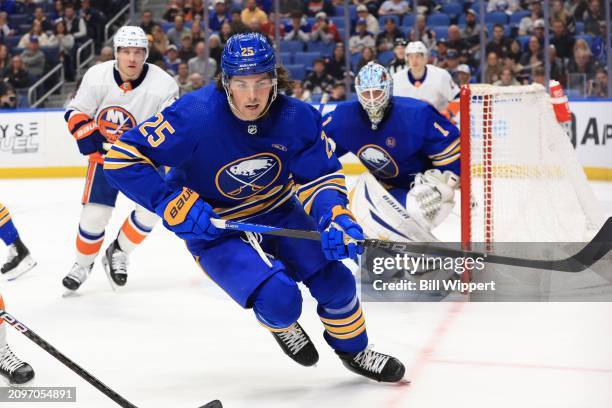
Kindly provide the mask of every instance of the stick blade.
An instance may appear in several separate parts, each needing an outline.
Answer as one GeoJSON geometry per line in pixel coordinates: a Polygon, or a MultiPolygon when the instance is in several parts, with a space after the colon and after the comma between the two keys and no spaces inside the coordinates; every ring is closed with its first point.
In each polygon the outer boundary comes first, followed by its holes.
{"type": "Polygon", "coordinates": [[[201,408],[223,408],[223,407],[222,403],[218,400],[214,400],[200,407],[201,408]]]}

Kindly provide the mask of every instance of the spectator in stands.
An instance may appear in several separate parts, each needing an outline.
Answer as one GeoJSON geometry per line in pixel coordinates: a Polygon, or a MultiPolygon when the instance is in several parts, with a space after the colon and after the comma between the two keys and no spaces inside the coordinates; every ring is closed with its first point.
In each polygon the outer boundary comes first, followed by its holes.
{"type": "Polygon", "coordinates": [[[324,12],[319,12],[316,16],[316,20],[312,28],[311,35],[311,41],[321,41],[325,43],[334,42],[340,42],[341,40],[337,28],[333,22],[327,19],[327,14],[324,12]]]}
{"type": "Polygon", "coordinates": [[[511,40],[504,36],[504,29],[503,25],[499,24],[495,24],[493,28],[493,35],[491,40],[486,46],[485,50],[487,54],[491,52],[495,52],[499,58],[505,58],[510,51],[511,40]]]}
{"type": "Polygon", "coordinates": [[[528,43],[528,48],[521,57],[520,63],[523,67],[524,70],[531,71],[533,76],[533,71],[534,69],[543,65],[543,53],[541,48],[540,43],[536,36],[530,36],[528,43]]]}
{"type": "Polygon", "coordinates": [[[440,66],[444,65],[447,57],[448,49],[448,44],[446,39],[442,38],[437,41],[437,46],[431,63],[436,66],[440,67],[440,66]]]}
{"type": "Polygon", "coordinates": [[[188,67],[186,62],[180,62],[177,69],[177,74],[174,78],[179,88],[179,96],[181,96],[188,92],[192,91],[192,85],[189,79],[189,72],[188,67]]]}
{"type": "Polygon", "coordinates": [[[285,30],[285,35],[284,40],[289,41],[301,41],[307,43],[310,39],[310,29],[304,19],[302,19],[303,15],[300,11],[292,11],[290,17],[291,15],[291,22],[285,25],[284,32],[285,30]]]}
{"type": "Polygon", "coordinates": [[[184,24],[184,19],[181,14],[174,17],[174,26],[168,30],[166,34],[168,39],[171,44],[178,45],[182,43],[182,38],[189,35],[191,39],[190,31],[184,24]]]}
{"type": "Polygon", "coordinates": [[[571,57],[574,44],[575,40],[573,36],[569,35],[566,29],[565,25],[563,21],[559,19],[554,19],[552,23],[552,36],[549,43],[554,45],[556,49],[557,57],[565,59],[571,57]]]}
{"type": "Polygon", "coordinates": [[[162,17],[165,21],[171,22],[175,21],[175,17],[182,14],[183,13],[182,8],[178,4],[176,0],[170,0],[166,5],[166,10],[162,17]]]}
{"type": "Polygon", "coordinates": [[[345,48],[343,43],[337,43],[332,54],[331,58],[325,58],[325,71],[333,77],[334,79],[339,81],[344,79],[345,75],[345,48]]]}
{"type": "Polygon", "coordinates": [[[230,23],[231,29],[232,34],[250,32],[249,28],[247,24],[241,20],[241,9],[236,9],[231,12],[231,19],[230,23]]]}
{"type": "Polygon", "coordinates": [[[64,22],[59,19],[54,28],[54,34],[50,37],[49,44],[50,47],[59,47],[60,60],[63,64],[66,79],[73,82],[75,74],[72,62],[72,52],[75,44],[74,37],[67,32],[64,22]]]}
{"type": "Polygon", "coordinates": [[[194,21],[198,16],[201,20],[202,19],[204,15],[204,8],[203,1],[201,0],[193,0],[192,5],[191,3],[191,8],[186,10],[185,13],[185,17],[186,21],[194,21]]]}
{"type": "Polygon", "coordinates": [[[466,23],[465,27],[461,31],[461,35],[465,40],[468,44],[471,52],[477,52],[480,47],[480,34],[481,28],[477,21],[477,15],[475,11],[471,8],[466,11],[466,23]]]}
{"type": "Polygon", "coordinates": [[[550,72],[550,78],[556,80],[565,88],[567,81],[566,63],[560,58],[557,55],[556,49],[554,45],[550,43],[549,50],[550,72]]]}
{"type": "Polygon", "coordinates": [[[470,48],[468,43],[461,37],[461,31],[457,25],[450,25],[447,31],[448,35],[448,39],[447,44],[449,50],[452,49],[456,50],[459,53],[464,50],[470,48]]]}
{"type": "Polygon", "coordinates": [[[538,20],[543,18],[543,13],[542,6],[540,0],[532,0],[529,7],[531,14],[522,18],[519,23],[519,35],[526,35],[531,34],[534,23],[538,20]]]}
{"type": "Polygon", "coordinates": [[[436,40],[435,33],[430,29],[426,25],[426,17],[423,13],[416,16],[416,27],[411,29],[409,34],[410,42],[415,41],[420,41],[424,43],[429,50],[433,49],[436,44],[436,40]]]}
{"type": "Polygon", "coordinates": [[[53,31],[54,27],[54,24],[45,16],[44,11],[42,7],[36,7],[35,11],[34,12],[34,20],[40,22],[42,29],[42,31],[46,32],[53,31]]]}
{"type": "Polygon", "coordinates": [[[363,4],[359,4],[356,8],[358,19],[362,19],[366,21],[367,31],[374,35],[378,35],[380,31],[380,26],[378,21],[376,17],[371,14],[368,10],[367,6],[363,4]]]}
{"type": "Polygon", "coordinates": [[[75,9],[73,4],[69,3],[65,7],[64,12],[64,16],[63,20],[66,26],[68,32],[73,35],[74,39],[78,42],[82,40],[86,39],[87,33],[87,28],[84,21],[76,15],[75,9]]]}
{"type": "Polygon", "coordinates": [[[202,41],[197,42],[195,49],[196,56],[190,59],[188,62],[189,73],[191,74],[195,72],[199,73],[207,82],[211,80],[214,76],[217,70],[217,64],[215,60],[209,57],[208,57],[207,61],[205,56],[206,50],[205,43],[202,41]],[[208,64],[205,62],[208,61],[208,64]]]}
{"type": "Polygon", "coordinates": [[[326,16],[330,15],[334,15],[334,10],[332,2],[328,0],[305,0],[304,10],[304,14],[310,17],[315,17],[321,12],[325,12],[326,16]]]}
{"type": "Polygon", "coordinates": [[[499,12],[503,12],[509,15],[513,14],[516,11],[520,9],[520,4],[519,0],[489,0],[488,2],[486,11],[489,13],[497,11],[499,12]]]}
{"type": "Polygon", "coordinates": [[[461,87],[465,85],[469,85],[471,80],[471,71],[470,67],[466,64],[461,64],[455,69],[453,78],[456,83],[461,87]]]}
{"type": "Polygon", "coordinates": [[[24,88],[28,88],[30,81],[30,76],[24,65],[21,57],[17,55],[11,59],[11,65],[4,71],[3,75],[4,81],[11,85],[14,89],[24,88]]]}
{"type": "Polygon", "coordinates": [[[219,35],[220,37],[221,43],[224,47],[227,42],[227,41],[232,34],[232,28],[229,22],[227,21],[226,21],[222,24],[219,35]]]}
{"type": "Polygon", "coordinates": [[[166,71],[170,73],[173,76],[177,75],[178,67],[182,60],[178,56],[178,48],[172,44],[168,46],[166,55],[164,57],[164,64],[166,71]]]}
{"type": "Polygon", "coordinates": [[[355,34],[349,38],[349,49],[351,53],[358,53],[362,51],[364,47],[375,47],[375,41],[374,37],[371,33],[367,31],[367,22],[363,19],[358,19],[356,26],[355,34]]]}
{"type": "Polygon", "coordinates": [[[152,12],[147,9],[142,12],[142,14],[140,24],[140,26],[144,31],[147,34],[152,34],[152,30],[154,26],[158,25],[159,24],[154,21],[152,12]]]}
{"type": "Polygon", "coordinates": [[[27,47],[21,54],[21,58],[23,62],[24,67],[31,75],[38,76],[42,75],[45,69],[45,65],[46,59],[45,55],[40,49],[39,41],[36,36],[31,36],[27,47]]]}
{"type": "Polygon", "coordinates": [[[154,42],[154,37],[150,34],[147,35],[149,50],[148,57],[146,62],[153,64],[159,65],[160,67],[163,66],[164,57],[162,52],[159,50],[154,42]]]}
{"type": "Polygon", "coordinates": [[[49,46],[49,37],[46,33],[42,31],[42,27],[40,22],[38,20],[34,20],[31,27],[30,31],[22,36],[17,46],[19,48],[27,48],[31,38],[36,37],[41,47],[42,46],[49,46]]]}
{"type": "Polygon", "coordinates": [[[166,35],[162,30],[161,26],[157,25],[152,28],[151,33],[155,47],[163,54],[165,55],[169,45],[169,41],[166,35]]]}
{"type": "Polygon", "coordinates": [[[445,66],[443,66],[449,73],[452,77],[452,73],[457,69],[460,64],[459,57],[459,53],[455,50],[449,50],[446,61],[445,66]]]}
{"type": "Polygon", "coordinates": [[[407,68],[407,62],[405,50],[407,43],[404,39],[400,38],[395,40],[394,54],[394,58],[390,62],[387,68],[392,75],[398,72],[407,68]]]}
{"type": "Polygon", "coordinates": [[[109,46],[106,46],[101,49],[99,60],[100,62],[104,62],[109,61],[114,59],[114,53],[113,48],[109,46]]]}
{"type": "Polygon", "coordinates": [[[11,85],[0,80],[0,109],[15,109],[17,102],[17,97],[15,91],[11,85]]]}
{"type": "Polygon", "coordinates": [[[199,41],[204,41],[204,29],[203,31],[202,26],[200,23],[199,15],[196,15],[196,19],[193,22],[191,27],[189,31],[191,36],[192,40],[193,43],[197,43],[199,41]]]}
{"type": "Polygon", "coordinates": [[[85,24],[87,32],[87,36],[93,40],[98,50],[104,40],[104,26],[106,23],[105,17],[97,10],[90,5],[90,0],[82,0],[81,4],[81,8],[79,12],[79,17],[85,24]]]}
{"type": "Polygon", "coordinates": [[[584,30],[585,34],[589,34],[595,36],[600,35],[600,27],[599,22],[605,20],[605,17],[601,8],[600,0],[589,0],[588,11],[584,15],[584,30]]]}
{"type": "Polygon", "coordinates": [[[3,11],[1,12],[0,13],[0,39],[10,36],[14,35],[15,31],[15,30],[10,28],[8,24],[8,16],[7,12],[3,11]]]}
{"type": "Polygon", "coordinates": [[[259,23],[261,25],[269,20],[265,12],[257,6],[256,0],[247,0],[244,8],[241,13],[241,18],[242,22],[248,25],[255,18],[259,23]]]}
{"type": "MultiPolygon", "coordinates": [[[[270,12],[268,16],[268,21],[261,25],[261,32],[273,42],[276,35],[276,28],[277,20],[275,12],[270,12]]],[[[279,24],[279,34],[281,41],[285,35],[284,26],[283,24],[279,24]]]]}
{"type": "Polygon", "coordinates": [[[327,95],[328,94],[323,95],[321,99],[321,103],[328,103],[330,102],[335,103],[345,101],[347,100],[346,95],[346,87],[345,83],[341,82],[336,82],[333,86],[331,92],[327,95]]]}
{"type": "Polygon", "coordinates": [[[248,26],[250,32],[254,32],[261,33],[261,25],[258,19],[256,18],[254,18],[247,22],[247,26],[248,26]]]}
{"type": "Polygon", "coordinates": [[[223,23],[230,20],[230,15],[224,0],[214,0],[214,10],[210,13],[209,18],[209,28],[214,31],[220,31],[223,23]]]}
{"type": "Polygon", "coordinates": [[[211,34],[208,41],[209,55],[216,63],[216,70],[214,74],[216,76],[220,72],[221,64],[221,57],[223,49],[219,35],[215,34],[211,34]]]}
{"type": "Polygon", "coordinates": [[[361,57],[357,64],[356,68],[356,72],[357,72],[364,66],[368,63],[375,60],[376,53],[373,47],[366,47],[362,50],[361,55],[361,57]]]}
{"type": "Polygon", "coordinates": [[[400,17],[400,19],[408,12],[410,11],[410,6],[407,1],[403,0],[387,0],[383,2],[378,11],[379,16],[390,15],[396,15],[400,17]]]}
{"type": "Polygon", "coordinates": [[[192,90],[196,90],[201,88],[204,86],[204,82],[203,78],[201,74],[197,72],[195,72],[189,75],[189,82],[190,80],[192,90]]]}
{"type": "Polygon", "coordinates": [[[599,66],[598,64],[593,61],[592,54],[589,49],[577,48],[574,52],[574,57],[569,61],[567,69],[570,74],[583,74],[587,81],[595,79],[595,74],[599,66]]]}
{"type": "Polygon", "coordinates": [[[545,23],[544,19],[540,19],[535,21],[532,30],[532,35],[536,37],[540,42],[540,43],[543,47],[544,42],[545,30],[545,23]]]}
{"type": "Polygon", "coordinates": [[[318,58],[313,61],[313,68],[311,72],[307,75],[303,85],[305,89],[309,91],[312,94],[317,94],[328,93],[331,91],[334,81],[334,80],[330,75],[325,72],[325,65],[323,59],[318,58]]]}
{"type": "Polygon", "coordinates": [[[502,63],[495,52],[490,52],[487,56],[485,76],[485,83],[492,84],[500,79],[500,75],[503,68],[502,63]]]}
{"type": "Polygon", "coordinates": [[[603,68],[599,68],[596,70],[595,79],[589,83],[588,96],[593,97],[604,98],[608,98],[608,76],[607,71],[603,68]]]}
{"type": "Polygon", "coordinates": [[[554,20],[561,20],[569,33],[573,34],[575,31],[575,20],[573,16],[568,12],[563,3],[563,0],[551,0],[551,19],[554,23],[554,20]]]}
{"type": "Polygon", "coordinates": [[[9,51],[6,45],[2,44],[0,44],[0,73],[4,72],[5,69],[10,66],[10,56],[9,51]]]}
{"type": "Polygon", "coordinates": [[[534,70],[533,74],[531,78],[531,83],[534,84],[534,83],[539,84],[545,87],[546,87],[545,82],[545,72],[544,67],[540,66],[534,70]]]}
{"type": "Polygon", "coordinates": [[[387,18],[383,18],[384,22],[384,30],[377,36],[376,41],[376,46],[379,53],[392,50],[394,46],[396,40],[404,38],[402,33],[397,26],[394,20],[389,17],[385,17],[387,18]]]}
{"type": "Polygon", "coordinates": [[[311,94],[309,90],[304,89],[303,84],[301,80],[295,80],[293,81],[294,85],[292,91],[291,96],[299,100],[306,102],[311,102],[311,94]]]}
{"type": "Polygon", "coordinates": [[[570,0],[566,2],[565,7],[568,13],[574,17],[576,21],[583,21],[586,12],[588,8],[588,0],[570,0]]]}
{"type": "Polygon", "coordinates": [[[52,13],[52,20],[57,23],[57,20],[63,19],[65,15],[64,5],[62,0],[56,0],[54,3],[54,10],[52,13]]]}
{"type": "Polygon", "coordinates": [[[521,46],[518,40],[511,40],[509,49],[506,55],[506,58],[508,58],[512,59],[515,63],[519,63],[522,55],[521,46]]]}
{"type": "Polygon", "coordinates": [[[493,85],[498,86],[513,86],[520,85],[520,83],[515,79],[514,74],[511,69],[507,68],[503,68],[500,74],[499,79],[493,83],[493,85]]]}

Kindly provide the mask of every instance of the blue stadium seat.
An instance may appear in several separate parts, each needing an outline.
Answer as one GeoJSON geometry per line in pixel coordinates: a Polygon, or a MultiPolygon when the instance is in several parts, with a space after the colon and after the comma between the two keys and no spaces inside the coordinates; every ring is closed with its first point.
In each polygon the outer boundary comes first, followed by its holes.
{"type": "Polygon", "coordinates": [[[414,14],[410,13],[405,15],[404,16],[402,20],[402,26],[407,26],[411,27],[413,26],[415,21],[415,17],[414,14]]]}
{"type": "Polygon", "coordinates": [[[342,41],[345,37],[346,28],[344,27],[340,28],[337,28],[338,33],[342,41]]]}
{"type": "Polygon", "coordinates": [[[24,34],[30,31],[31,27],[31,24],[19,24],[19,25],[15,27],[18,27],[18,31],[20,34],[24,34]]]}
{"type": "Polygon", "coordinates": [[[30,16],[26,14],[11,14],[13,15],[9,15],[9,25],[13,27],[14,26],[26,25],[31,26],[31,16],[30,16]]]}
{"type": "Polygon", "coordinates": [[[444,25],[448,26],[450,23],[450,17],[447,15],[442,13],[438,13],[436,14],[431,14],[431,15],[427,17],[427,25],[432,26],[444,26],[444,25]]]}
{"type": "Polygon", "coordinates": [[[581,39],[585,40],[590,48],[592,47],[593,41],[593,37],[590,35],[586,34],[582,34],[580,35],[576,35],[576,40],[581,39]]]}
{"type": "MultiPolygon", "coordinates": [[[[356,6],[354,5],[350,5],[349,8],[349,15],[351,19],[355,19],[357,17],[356,6]]],[[[335,6],[334,8],[335,12],[334,16],[343,16],[344,14],[344,6],[335,6]]]]}
{"type": "Polygon", "coordinates": [[[318,52],[298,52],[294,54],[294,64],[301,64],[307,67],[312,67],[313,63],[313,61],[317,59],[322,57],[320,53],[318,52]]]}
{"type": "Polygon", "coordinates": [[[281,52],[280,54],[279,52],[280,59],[283,65],[293,64],[293,54],[289,52],[281,52]]]}
{"type": "Polygon", "coordinates": [[[515,12],[510,16],[510,23],[515,24],[516,24],[520,23],[521,19],[531,14],[530,11],[526,10],[519,10],[515,12]]]}
{"type": "Polygon", "coordinates": [[[582,22],[576,22],[575,25],[576,28],[575,33],[579,35],[584,33],[584,23],[582,22]]]}
{"type": "MultiPolygon", "coordinates": [[[[458,25],[461,26],[465,26],[466,24],[466,16],[465,14],[461,14],[459,17],[458,21],[458,25]]],[[[477,13],[476,17],[476,21],[481,21],[479,20],[479,16],[477,13]]]]}
{"type": "Polygon", "coordinates": [[[385,15],[387,16],[383,16],[379,17],[379,23],[382,29],[387,19],[393,19],[397,27],[398,26],[400,25],[400,20],[399,16],[393,15],[385,15]]]}
{"type": "Polygon", "coordinates": [[[306,44],[308,52],[317,52],[323,56],[331,56],[335,47],[335,43],[331,42],[327,43],[321,41],[311,41],[306,44]]]}
{"type": "Polygon", "coordinates": [[[385,51],[383,52],[378,54],[377,57],[378,62],[384,66],[387,66],[392,59],[394,58],[394,54],[393,51],[385,51]]]}
{"type": "Polygon", "coordinates": [[[457,16],[461,14],[463,10],[463,8],[461,4],[457,3],[446,3],[448,4],[443,4],[441,9],[442,13],[449,15],[452,18],[457,16]]]}
{"type": "Polygon", "coordinates": [[[299,52],[303,51],[304,47],[304,44],[300,41],[281,41],[280,44],[280,51],[283,52],[288,52],[292,53],[299,52]]]}
{"type": "Polygon", "coordinates": [[[161,27],[165,34],[166,33],[167,33],[169,29],[174,27],[174,23],[172,22],[162,22],[161,25],[161,27]]]}
{"type": "Polygon", "coordinates": [[[337,27],[338,28],[344,28],[345,26],[345,21],[344,16],[340,16],[338,17],[331,17],[330,19],[337,27]]]}
{"type": "Polygon", "coordinates": [[[448,36],[448,26],[443,26],[439,27],[431,27],[431,29],[436,35],[436,39],[447,38],[448,36]]]}
{"type": "Polygon", "coordinates": [[[307,17],[306,19],[306,23],[310,26],[312,27],[316,21],[315,17],[307,17]]]}
{"type": "Polygon", "coordinates": [[[40,47],[40,50],[45,54],[46,66],[51,68],[52,67],[53,67],[59,63],[59,47],[40,47]]]}
{"type": "Polygon", "coordinates": [[[508,20],[508,16],[505,13],[501,12],[490,12],[492,13],[487,13],[485,16],[485,23],[502,24],[506,24],[508,20]]]}
{"type": "Polygon", "coordinates": [[[351,64],[353,71],[357,71],[356,67],[359,62],[361,58],[361,53],[357,52],[352,54],[351,54],[350,58],[351,64]]]}
{"type": "Polygon", "coordinates": [[[304,80],[306,75],[306,69],[304,65],[298,64],[288,64],[290,65],[285,65],[285,67],[289,73],[290,74],[290,78],[296,80],[304,80]]]}
{"type": "Polygon", "coordinates": [[[517,36],[516,39],[520,43],[521,47],[521,50],[525,51],[527,48],[530,35],[524,35],[522,36],[517,36]]]}
{"type": "Polygon", "coordinates": [[[13,49],[16,48],[18,43],[19,43],[21,36],[16,35],[14,36],[5,37],[4,42],[8,49],[12,52],[13,49]]]}

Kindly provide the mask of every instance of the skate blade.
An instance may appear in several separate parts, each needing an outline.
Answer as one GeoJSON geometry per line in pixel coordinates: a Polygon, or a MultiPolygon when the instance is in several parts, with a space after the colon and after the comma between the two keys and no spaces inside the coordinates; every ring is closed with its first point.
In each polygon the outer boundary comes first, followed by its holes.
{"type": "Polygon", "coordinates": [[[103,257],[102,258],[102,262],[103,268],[107,277],[113,292],[119,292],[121,287],[115,284],[110,273],[110,268],[107,261],[105,256],[103,257]]]}
{"type": "Polygon", "coordinates": [[[77,290],[73,290],[67,289],[65,288],[63,295],[62,293],[62,298],[67,298],[76,297],[80,296],[80,292],[79,294],[78,289],[77,290]]]}
{"type": "Polygon", "coordinates": [[[37,262],[28,256],[15,268],[12,270],[3,274],[7,281],[13,281],[26,273],[34,268],[37,264],[37,262]]]}

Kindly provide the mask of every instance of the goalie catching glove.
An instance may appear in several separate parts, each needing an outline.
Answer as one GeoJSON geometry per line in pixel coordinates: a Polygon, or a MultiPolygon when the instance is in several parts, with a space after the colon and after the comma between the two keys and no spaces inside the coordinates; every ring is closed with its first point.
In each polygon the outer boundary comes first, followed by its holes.
{"type": "Polygon", "coordinates": [[[450,171],[446,171],[443,173],[436,169],[431,169],[421,173],[417,174],[415,178],[414,185],[408,193],[406,201],[406,209],[408,213],[419,225],[429,230],[433,229],[445,220],[453,208],[455,192],[459,184],[459,177],[450,171]]]}
{"type": "Polygon", "coordinates": [[[362,229],[355,221],[350,211],[337,204],[332,210],[330,215],[322,220],[319,225],[319,229],[321,231],[321,240],[323,252],[328,260],[338,260],[350,258],[356,261],[359,254],[363,253],[363,246],[357,241],[363,241],[364,237],[362,229]]]}
{"type": "Polygon", "coordinates": [[[79,150],[82,155],[87,155],[98,152],[103,154],[107,152],[104,148],[104,143],[108,141],[102,134],[99,129],[99,127],[95,120],[80,112],[73,112],[68,121],[68,126],[69,130],[76,140],[79,150]]]}
{"type": "Polygon", "coordinates": [[[210,218],[219,218],[210,205],[200,198],[198,194],[189,188],[184,188],[173,193],[160,203],[155,209],[156,214],[162,218],[164,226],[181,238],[185,240],[192,239],[213,240],[219,237],[222,231],[211,224],[210,218]]]}

